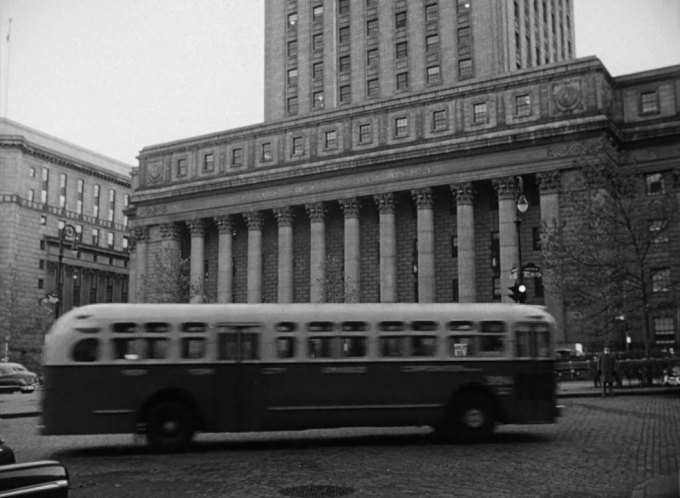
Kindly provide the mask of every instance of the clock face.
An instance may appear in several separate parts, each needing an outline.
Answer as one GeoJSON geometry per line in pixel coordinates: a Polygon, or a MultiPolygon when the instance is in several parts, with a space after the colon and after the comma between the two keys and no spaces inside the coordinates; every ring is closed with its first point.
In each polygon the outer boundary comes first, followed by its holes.
{"type": "Polygon", "coordinates": [[[75,231],[74,227],[70,225],[66,225],[64,229],[64,233],[65,237],[69,238],[73,238],[75,235],[75,231]]]}

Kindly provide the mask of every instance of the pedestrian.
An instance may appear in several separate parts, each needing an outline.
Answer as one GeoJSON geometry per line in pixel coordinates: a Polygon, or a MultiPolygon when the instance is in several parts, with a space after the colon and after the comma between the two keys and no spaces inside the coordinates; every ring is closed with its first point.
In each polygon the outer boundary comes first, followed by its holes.
{"type": "Polygon", "coordinates": [[[601,380],[603,392],[602,396],[613,395],[613,384],[615,375],[616,361],[615,357],[610,352],[609,348],[605,347],[603,352],[600,356],[599,367],[601,374],[601,380]]]}
{"type": "Polygon", "coordinates": [[[595,388],[600,388],[600,377],[598,357],[594,356],[588,360],[589,368],[589,372],[595,388]]]}

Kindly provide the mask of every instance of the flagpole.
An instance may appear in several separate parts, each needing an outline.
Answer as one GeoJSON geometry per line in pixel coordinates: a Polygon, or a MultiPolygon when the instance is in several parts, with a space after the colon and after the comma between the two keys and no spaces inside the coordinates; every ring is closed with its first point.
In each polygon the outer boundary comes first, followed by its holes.
{"type": "Polygon", "coordinates": [[[5,88],[5,98],[4,117],[7,118],[8,114],[8,99],[9,89],[10,57],[10,38],[11,32],[12,18],[10,18],[9,23],[8,32],[6,37],[7,45],[7,59],[6,74],[5,81],[6,79],[5,88]]]}

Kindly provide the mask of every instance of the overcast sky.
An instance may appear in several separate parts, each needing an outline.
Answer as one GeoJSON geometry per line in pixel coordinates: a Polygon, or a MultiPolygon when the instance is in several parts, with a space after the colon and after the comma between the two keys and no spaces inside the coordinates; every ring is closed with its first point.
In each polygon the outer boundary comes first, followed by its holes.
{"type": "MultiPolygon", "coordinates": [[[[264,0],[0,0],[0,107],[1,116],[135,166],[137,153],[145,146],[258,123],[263,120],[263,50],[264,0]]],[[[598,55],[613,76],[680,64],[680,0],[574,0],[577,57],[598,55]]]]}

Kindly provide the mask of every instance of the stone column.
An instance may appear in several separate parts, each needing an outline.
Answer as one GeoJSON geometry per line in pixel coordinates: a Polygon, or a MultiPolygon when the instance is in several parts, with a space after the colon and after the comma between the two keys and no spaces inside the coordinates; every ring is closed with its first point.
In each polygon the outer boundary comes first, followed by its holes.
{"type": "Polygon", "coordinates": [[[514,177],[506,177],[494,180],[494,186],[497,192],[499,200],[499,235],[500,257],[500,279],[502,299],[503,302],[513,302],[506,288],[515,283],[511,278],[513,267],[516,268],[519,260],[518,242],[516,223],[517,217],[516,194],[516,185],[514,177]]]}
{"type": "MultiPolygon", "coordinates": [[[[540,202],[541,224],[547,226],[559,226],[560,222],[559,201],[559,194],[561,182],[561,176],[559,171],[537,173],[537,177],[540,191],[540,202]]],[[[550,312],[555,317],[557,332],[556,343],[563,343],[567,342],[565,322],[564,296],[556,284],[555,279],[559,278],[559,274],[543,273],[544,301],[550,312]]]]}
{"type": "Polygon", "coordinates": [[[262,237],[263,219],[262,214],[258,211],[243,214],[248,228],[248,247],[247,270],[247,303],[258,303],[262,302],[262,237]]]}
{"type": "MultiPolygon", "coordinates": [[[[153,275],[153,279],[148,282],[150,288],[153,288],[153,292],[157,299],[161,299],[164,302],[180,302],[180,291],[179,287],[181,266],[180,233],[179,226],[175,223],[171,222],[159,226],[161,237],[161,252],[155,254],[149,270],[153,275]],[[162,273],[165,275],[158,275],[162,273]]],[[[151,289],[147,289],[147,293],[151,291],[151,289]]]]}
{"type": "Polygon", "coordinates": [[[395,207],[396,201],[393,193],[384,193],[373,196],[379,211],[379,237],[380,265],[380,302],[396,302],[396,240],[395,217],[395,207]]]}
{"type": "Polygon", "coordinates": [[[274,214],[278,224],[278,303],[290,303],[294,301],[293,261],[294,254],[293,249],[293,214],[290,207],[274,208],[274,214]]]}
{"type": "Polygon", "coordinates": [[[359,219],[360,205],[358,198],[354,197],[353,198],[343,199],[339,202],[344,214],[344,301],[350,303],[360,301],[360,223],[359,219]]]}
{"type": "Polygon", "coordinates": [[[433,193],[431,188],[416,189],[412,191],[412,196],[417,208],[417,238],[418,260],[418,301],[426,303],[435,302],[435,272],[434,237],[433,202],[433,193]]]}
{"type": "Polygon", "coordinates": [[[205,222],[201,219],[197,219],[186,222],[191,235],[190,279],[190,302],[203,302],[205,292],[204,285],[204,281],[205,265],[204,261],[205,255],[205,243],[204,239],[205,233],[205,222]]]}
{"type": "Polygon", "coordinates": [[[306,210],[310,218],[310,302],[314,303],[319,302],[325,302],[326,274],[326,257],[325,234],[325,211],[322,202],[305,204],[306,210]]]}
{"type": "Polygon", "coordinates": [[[134,227],[134,237],[136,241],[136,268],[134,269],[136,286],[134,293],[135,297],[133,302],[145,302],[146,298],[146,282],[148,269],[148,254],[149,226],[134,227]]]}
{"type": "Polygon", "coordinates": [[[456,199],[458,251],[457,256],[459,302],[477,302],[476,279],[475,234],[473,201],[474,193],[471,181],[452,185],[451,189],[456,199]]]}
{"type": "Polygon", "coordinates": [[[233,240],[233,231],[234,227],[232,217],[228,215],[213,218],[218,230],[218,259],[217,282],[217,303],[228,303],[233,302],[233,250],[232,246],[233,240]]]}
{"type": "MultiPolygon", "coordinates": [[[[128,245],[127,249],[129,258],[128,265],[128,301],[126,302],[133,303],[138,302],[137,291],[138,282],[137,281],[137,254],[136,252],[137,240],[133,231],[128,234],[128,245]]],[[[81,290],[85,291],[86,280],[84,277],[81,283],[81,290]]],[[[87,302],[81,298],[81,303],[87,302]]]]}

